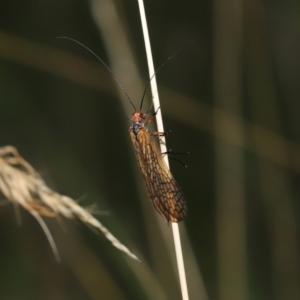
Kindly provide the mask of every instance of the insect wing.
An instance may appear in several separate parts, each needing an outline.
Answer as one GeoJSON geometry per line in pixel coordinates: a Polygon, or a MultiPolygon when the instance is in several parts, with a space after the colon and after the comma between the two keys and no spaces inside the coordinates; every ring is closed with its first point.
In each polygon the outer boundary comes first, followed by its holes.
{"type": "Polygon", "coordinates": [[[142,127],[136,136],[130,129],[130,134],[142,175],[145,181],[147,188],[149,194],[155,208],[167,221],[178,222],[182,220],[187,214],[187,208],[185,199],[181,190],[164,161],[156,144],[144,127],[143,129],[142,127]]]}

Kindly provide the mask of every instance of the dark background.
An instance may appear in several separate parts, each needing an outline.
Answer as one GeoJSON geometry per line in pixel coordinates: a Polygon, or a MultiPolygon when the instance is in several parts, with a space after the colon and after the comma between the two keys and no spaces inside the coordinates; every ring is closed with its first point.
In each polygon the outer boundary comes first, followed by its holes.
{"type": "MultiPolygon", "coordinates": [[[[96,216],[119,239],[141,258],[142,263],[134,262],[117,250],[104,238],[78,222],[61,218],[69,231],[64,232],[57,220],[46,220],[62,257],[62,263],[57,264],[44,234],[36,220],[22,209],[22,227],[17,226],[13,206],[2,206],[0,212],[0,299],[181,299],[173,250],[171,229],[153,209],[140,175],[129,138],[127,117],[133,109],[106,69],[88,52],[74,43],[55,37],[66,36],[74,38],[89,47],[109,65],[137,106],[149,77],[148,73],[137,1],[86,1],[82,0],[40,1],[0,1],[0,7],[0,146],[13,145],[55,191],[80,201],[82,207],[97,203],[97,210],[110,213],[96,216]],[[138,79],[132,70],[130,66],[135,66],[138,79]]],[[[157,75],[165,129],[173,132],[167,138],[168,147],[176,151],[190,151],[190,156],[180,157],[188,166],[187,170],[171,160],[172,173],[184,191],[188,204],[189,216],[180,226],[183,236],[183,246],[190,299],[300,299],[299,245],[300,147],[300,81],[300,7],[298,1],[151,1],[145,3],[152,49],[156,68],[179,48],[189,43],[157,75]]],[[[149,108],[149,95],[144,109],[149,108]]]]}

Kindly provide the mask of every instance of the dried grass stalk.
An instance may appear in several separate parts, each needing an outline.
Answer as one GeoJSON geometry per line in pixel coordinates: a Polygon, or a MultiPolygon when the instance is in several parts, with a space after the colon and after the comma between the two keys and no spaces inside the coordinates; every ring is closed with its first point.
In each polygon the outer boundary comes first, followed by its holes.
{"type": "MultiPolygon", "coordinates": [[[[163,125],[162,112],[159,108],[161,107],[160,103],[158,90],[156,80],[156,76],[153,77],[153,74],[156,74],[153,61],[152,53],[148,28],[146,17],[144,4],[143,0],[138,0],[140,14],[145,45],[148,64],[149,76],[151,79],[150,83],[153,100],[153,105],[156,112],[156,120],[158,132],[165,132],[163,125]]],[[[180,233],[178,223],[172,221],[172,230],[173,234],[175,251],[176,255],[176,260],[178,269],[182,298],[184,300],[189,300],[188,290],[185,269],[183,256],[181,242],[180,233]]],[[[164,136],[160,140],[161,153],[167,152],[166,142],[164,136]]],[[[169,169],[168,155],[164,155],[164,160],[169,169]]]]}
{"type": "Polygon", "coordinates": [[[46,235],[52,248],[57,260],[60,260],[58,252],[53,238],[42,217],[54,217],[58,218],[62,215],[67,218],[77,218],[86,224],[101,231],[104,235],[115,247],[124,252],[132,258],[138,260],[138,258],[132,253],[109,232],[97,219],[92,216],[90,212],[77,204],[74,200],[67,196],[61,195],[55,192],[48,187],[40,176],[29,163],[24,160],[13,146],[5,146],[0,148],[0,189],[6,198],[16,206],[20,205],[35,217],[40,224],[46,235]]]}

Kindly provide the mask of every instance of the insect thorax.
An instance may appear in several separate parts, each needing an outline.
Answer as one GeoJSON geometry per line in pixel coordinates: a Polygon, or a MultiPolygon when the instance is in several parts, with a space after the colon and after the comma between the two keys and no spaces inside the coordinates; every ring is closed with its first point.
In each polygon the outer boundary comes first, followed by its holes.
{"type": "Polygon", "coordinates": [[[138,134],[140,130],[143,126],[143,123],[139,122],[135,122],[131,127],[132,132],[136,135],[138,134]]]}
{"type": "Polygon", "coordinates": [[[143,120],[145,120],[146,116],[141,110],[135,110],[132,114],[132,115],[130,119],[133,122],[131,127],[130,128],[132,132],[136,135],[138,134],[141,128],[144,128],[144,124],[143,120]]]}

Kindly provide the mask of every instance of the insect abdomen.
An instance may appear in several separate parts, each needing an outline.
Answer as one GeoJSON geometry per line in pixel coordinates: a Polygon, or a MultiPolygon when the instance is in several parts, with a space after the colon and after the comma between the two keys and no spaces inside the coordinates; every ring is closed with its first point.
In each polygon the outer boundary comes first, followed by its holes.
{"type": "Polygon", "coordinates": [[[165,218],[167,222],[178,222],[187,216],[187,206],[182,192],[179,186],[173,177],[170,171],[163,160],[162,156],[157,147],[154,141],[144,127],[140,129],[136,135],[131,128],[129,131],[139,165],[150,197],[156,210],[165,218]]]}

